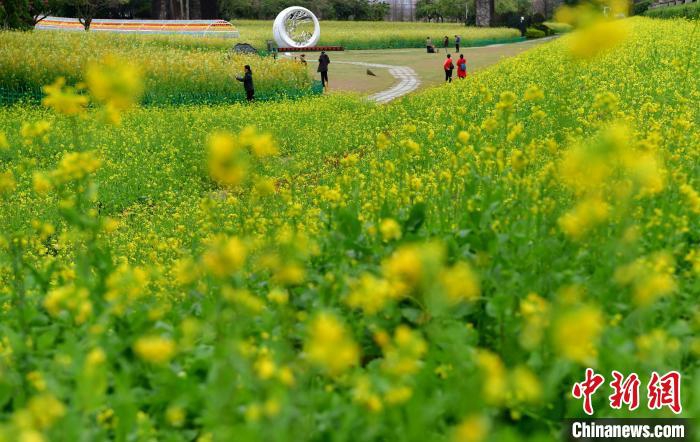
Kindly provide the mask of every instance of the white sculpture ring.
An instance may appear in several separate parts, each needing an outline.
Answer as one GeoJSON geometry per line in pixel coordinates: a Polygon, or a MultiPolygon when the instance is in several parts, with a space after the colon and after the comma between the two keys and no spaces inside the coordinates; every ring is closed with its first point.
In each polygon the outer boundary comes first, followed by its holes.
{"type": "Polygon", "coordinates": [[[305,8],[297,6],[293,6],[285,9],[278,14],[273,24],[273,36],[275,41],[279,47],[302,48],[315,46],[318,42],[320,37],[320,25],[316,16],[309,10],[305,8]],[[314,31],[311,33],[307,31],[298,32],[298,27],[303,24],[307,24],[313,22],[314,31]]]}

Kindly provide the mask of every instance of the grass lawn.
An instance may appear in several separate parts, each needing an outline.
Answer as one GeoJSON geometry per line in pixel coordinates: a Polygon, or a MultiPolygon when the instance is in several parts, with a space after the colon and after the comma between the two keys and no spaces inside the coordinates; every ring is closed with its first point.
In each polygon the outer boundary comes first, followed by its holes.
{"type": "MultiPolygon", "coordinates": [[[[410,67],[417,73],[421,81],[421,89],[440,84],[444,81],[442,66],[446,53],[427,54],[424,48],[420,49],[357,50],[329,53],[332,61],[329,74],[331,90],[358,92],[364,94],[370,94],[388,89],[396,81],[386,69],[370,68],[376,77],[368,76],[366,72],[367,67],[337,62],[359,62],[383,64],[410,67]]],[[[468,72],[474,72],[492,65],[505,58],[514,56],[542,43],[548,40],[530,40],[519,43],[491,46],[462,48],[461,52],[467,57],[468,72]]],[[[321,78],[316,71],[316,64],[312,61],[309,65],[310,73],[316,77],[321,78]]],[[[318,53],[308,53],[307,60],[314,61],[317,57],[318,53]]]]}

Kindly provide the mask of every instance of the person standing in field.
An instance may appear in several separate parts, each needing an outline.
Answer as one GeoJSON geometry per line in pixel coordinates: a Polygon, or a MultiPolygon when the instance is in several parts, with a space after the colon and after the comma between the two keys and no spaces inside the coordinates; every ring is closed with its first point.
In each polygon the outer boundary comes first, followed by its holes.
{"type": "Polygon", "coordinates": [[[444,45],[445,52],[447,52],[447,50],[449,46],[449,37],[447,36],[445,36],[443,41],[444,45]]]}
{"type": "Polygon", "coordinates": [[[435,53],[435,47],[430,37],[427,37],[426,39],[426,43],[427,53],[435,53]]]}
{"type": "Polygon", "coordinates": [[[445,81],[451,83],[452,81],[452,77],[454,66],[452,59],[450,54],[447,54],[447,57],[443,65],[443,66],[445,73],[445,81]]]}
{"type": "Polygon", "coordinates": [[[318,60],[319,64],[317,71],[321,74],[321,79],[323,87],[327,90],[328,84],[328,66],[331,62],[329,56],[323,50],[318,60]]]}
{"type": "Polygon", "coordinates": [[[462,53],[460,56],[457,62],[457,70],[458,78],[462,80],[466,78],[467,71],[466,70],[466,61],[462,53]]]}
{"type": "Polygon", "coordinates": [[[254,88],[252,72],[250,65],[244,65],[244,75],[235,77],[237,80],[243,83],[244,89],[246,93],[246,97],[249,102],[254,101],[254,88]]]}
{"type": "Polygon", "coordinates": [[[456,53],[459,53],[460,49],[461,40],[461,36],[457,35],[455,35],[455,41],[456,53]]]}
{"type": "Polygon", "coordinates": [[[307,61],[305,55],[306,54],[301,54],[300,57],[300,63],[305,66],[307,66],[307,61]]]}

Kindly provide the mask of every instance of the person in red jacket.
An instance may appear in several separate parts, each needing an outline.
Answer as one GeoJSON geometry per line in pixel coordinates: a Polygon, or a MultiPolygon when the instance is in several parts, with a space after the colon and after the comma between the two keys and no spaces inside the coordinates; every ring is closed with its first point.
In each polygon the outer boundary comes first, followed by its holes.
{"type": "Polygon", "coordinates": [[[447,54],[447,57],[443,65],[443,66],[445,73],[445,81],[451,83],[454,66],[452,59],[450,54],[447,54]]]}
{"type": "Polygon", "coordinates": [[[460,54],[460,57],[457,62],[457,72],[458,78],[463,79],[465,78],[467,73],[466,68],[466,60],[463,55],[464,54],[460,54]]]}

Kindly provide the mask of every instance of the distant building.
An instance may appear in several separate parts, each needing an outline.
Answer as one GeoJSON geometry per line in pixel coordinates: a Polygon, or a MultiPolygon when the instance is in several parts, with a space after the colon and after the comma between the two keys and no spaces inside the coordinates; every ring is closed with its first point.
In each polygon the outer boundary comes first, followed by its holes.
{"type": "Polygon", "coordinates": [[[385,0],[389,5],[389,14],[388,19],[391,21],[415,21],[416,6],[417,0],[385,0]]]}

